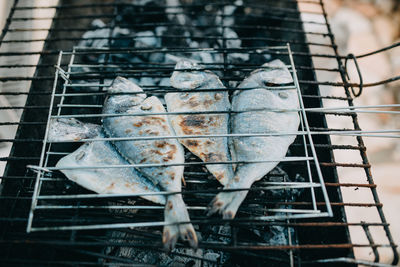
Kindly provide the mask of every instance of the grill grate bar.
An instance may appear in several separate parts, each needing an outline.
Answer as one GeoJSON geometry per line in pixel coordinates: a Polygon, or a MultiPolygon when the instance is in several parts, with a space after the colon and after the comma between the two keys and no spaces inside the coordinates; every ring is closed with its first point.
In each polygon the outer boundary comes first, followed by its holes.
{"type": "MultiPolygon", "coordinates": [[[[269,245],[248,246],[248,244],[240,244],[236,246],[232,246],[226,245],[220,246],[212,243],[204,242],[203,246],[199,246],[199,248],[204,248],[222,250],[232,250],[230,251],[239,250],[289,250],[312,249],[340,249],[344,248],[365,247],[375,247],[379,248],[390,247],[390,245],[384,244],[358,244],[354,243],[326,244],[322,245],[318,244],[311,244],[297,245],[287,246],[289,245],[281,246],[267,246],[269,245]]],[[[35,245],[49,245],[72,246],[99,246],[126,247],[149,248],[156,248],[160,246],[160,244],[156,243],[151,244],[151,243],[145,245],[143,244],[135,244],[132,242],[113,242],[109,241],[93,242],[86,242],[78,241],[72,242],[60,240],[60,241],[27,240],[30,244],[35,245]]],[[[15,245],[23,245],[23,242],[20,240],[13,240],[7,241],[15,245]]],[[[0,239],[0,244],[4,242],[0,239]]]]}
{"type": "MultiPolygon", "coordinates": [[[[116,14],[106,13],[91,15],[77,15],[53,17],[13,17],[12,20],[15,21],[25,21],[50,20],[54,21],[65,20],[74,20],[85,19],[114,18],[116,14]]],[[[273,15],[268,15],[268,20],[276,20],[288,22],[293,23],[299,23],[317,25],[325,26],[325,22],[311,21],[307,21],[299,19],[294,18],[277,16],[273,15]]],[[[196,14],[193,14],[193,12],[168,12],[169,15],[194,15],[205,17],[215,17],[215,14],[204,13],[200,12],[196,12],[196,14]]],[[[160,12],[143,12],[139,13],[133,12],[129,14],[133,16],[144,15],[162,15],[166,13],[164,11],[160,12]]],[[[249,14],[244,15],[231,15],[228,17],[237,18],[251,17],[254,18],[264,18],[263,15],[249,14]]]]}
{"type": "MultiPolygon", "coordinates": [[[[294,44],[305,45],[309,45],[325,47],[331,47],[330,44],[314,42],[302,42],[297,40],[281,39],[272,38],[264,37],[252,37],[234,38],[215,36],[192,36],[192,38],[203,40],[218,40],[233,41],[237,40],[250,41],[267,41],[278,42],[282,43],[290,41],[294,44]]],[[[50,42],[64,42],[68,41],[91,40],[104,40],[104,37],[77,38],[71,37],[62,37],[64,38],[41,39],[13,39],[3,40],[3,43],[24,43],[41,42],[45,41],[50,42]]],[[[117,37],[111,37],[106,39],[115,40],[133,40],[140,39],[146,37],[153,37],[151,36],[147,36],[135,35],[137,36],[117,37]]],[[[180,35],[168,35],[155,35],[154,37],[158,38],[173,39],[181,37],[180,35]]]]}
{"type": "MultiPolygon", "coordinates": [[[[71,9],[82,8],[105,7],[130,7],[128,6],[135,7],[146,7],[146,5],[127,3],[129,2],[120,2],[116,3],[105,3],[83,4],[73,5],[73,4],[46,6],[22,6],[16,7],[16,10],[37,9],[71,9]]],[[[190,3],[186,3],[179,5],[165,4],[161,3],[157,3],[156,7],[169,8],[195,7],[203,7],[203,4],[190,3]]],[[[297,14],[301,14],[297,9],[291,8],[273,7],[269,7],[269,10],[283,11],[287,12],[291,12],[297,14]]],[[[297,3],[311,3],[319,5],[318,1],[291,0],[290,0],[282,0],[282,2],[297,3]]],[[[224,7],[227,3],[218,3],[216,2],[214,3],[211,2],[207,4],[210,6],[217,6],[224,7]]],[[[265,6],[258,4],[249,3],[245,6],[250,7],[265,8],[265,6]]],[[[239,6],[233,3],[231,5],[239,6]]]]}
{"type": "MultiPolygon", "coordinates": [[[[254,28],[262,30],[266,30],[282,32],[295,33],[299,33],[326,37],[331,34],[327,32],[322,32],[306,31],[289,28],[283,27],[279,27],[259,25],[250,26],[242,25],[233,25],[229,26],[221,25],[217,26],[222,28],[243,29],[254,29],[254,28]]],[[[210,25],[182,25],[174,23],[144,23],[139,25],[131,24],[118,24],[118,26],[122,28],[136,26],[167,26],[174,27],[178,26],[184,29],[203,28],[212,28],[216,26],[210,25]]],[[[78,28],[72,27],[67,29],[60,29],[38,28],[12,28],[7,31],[11,32],[32,31],[38,31],[61,32],[70,31],[84,32],[93,29],[89,27],[83,28],[82,27],[78,28]]],[[[105,25],[104,27],[99,27],[96,29],[112,29],[105,25]]]]}

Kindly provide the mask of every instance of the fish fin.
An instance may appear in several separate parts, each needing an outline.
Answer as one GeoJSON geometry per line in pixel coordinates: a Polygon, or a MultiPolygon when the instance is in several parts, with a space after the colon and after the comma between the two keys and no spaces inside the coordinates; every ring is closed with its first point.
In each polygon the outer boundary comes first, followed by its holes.
{"type": "Polygon", "coordinates": [[[213,214],[218,212],[218,213],[222,214],[226,208],[232,200],[237,192],[222,192],[218,194],[217,194],[210,204],[209,203],[209,208],[207,214],[209,216],[213,214]]]}
{"type": "Polygon", "coordinates": [[[179,229],[180,228],[176,225],[166,225],[165,227],[164,225],[162,240],[164,245],[164,249],[168,252],[169,252],[174,249],[175,246],[178,239],[179,229]]]}
{"type": "Polygon", "coordinates": [[[234,192],[222,192],[217,195],[209,205],[209,209],[207,215],[211,215],[217,212],[221,214],[224,220],[225,219],[233,219],[235,216],[241,204],[246,197],[247,193],[247,191],[236,191],[234,192]]]}
{"type": "Polygon", "coordinates": [[[194,229],[192,224],[183,224],[179,226],[180,235],[181,239],[189,243],[190,247],[197,249],[198,245],[198,241],[197,236],[194,229]]]}
{"type": "MultiPolygon", "coordinates": [[[[164,226],[163,242],[165,248],[170,250],[174,248],[178,235],[183,239],[181,240],[187,241],[191,247],[196,249],[198,244],[198,240],[193,225],[190,223],[184,223],[186,224],[172,225],[178,227],[176,229],[169,227],[170,225],[164,226]]],[[[167,201],[164,212],[165,216],[165,222],[169,223],[186,222],[190,221],[189,215],[187,211],[185,203],[184,203],[181,195],[174,194],[167,197],[167,201]]]]}
{"type": "Polygon", "coordinates": [[[237,192],[229,204],[227,205],[222,214],[224,220],[225,219],[233,219],[235,216],[240,206],[246,197],[248,192],[249,191],[240,191],[238,192],[237,192]]]}

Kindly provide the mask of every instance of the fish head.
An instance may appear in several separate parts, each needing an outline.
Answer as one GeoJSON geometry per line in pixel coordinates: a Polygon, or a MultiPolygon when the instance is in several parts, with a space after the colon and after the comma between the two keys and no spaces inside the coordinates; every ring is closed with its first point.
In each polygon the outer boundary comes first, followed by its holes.
{"type": "Polygon", "coordinates": [[[90,138],[94,138],[99,135],[101,130],[101,126],[99,125],[88,123],[84,123],[74,118],[52,118],[49,125],[48,140],[52,142],[57,141],[79,141],[82,139],[90,138]]]}
{"type": "Polygon", "coordinates": [[[116,94],[116,95],[112,96],[116,98],[116,100],[121,98],[126,100],[128,96],[131,105],[137,105],[141,103],[146,97],[146,94],[142,93],[143,89],[133,82],[125,78],[119,76],[117,77],[116,77],[112,83],[112,85],[108,88],[107,92],[111,94],[116,94]],[[126,95],[118,95],[119,94],[123,94],[126,93],[126,95]]]}
{"type": "Polygon", "coordinates": [[[256,70],[251,73],[241,84],[238,88],[259,89],[264,89],[261,93],[269,95],[263,99],[268,99],[268,106],[272,108],[282,108],[291,109],[299,107],[299,101],[297,92],[296,88],[288,89],[277,88],[275,89],[272,87],[280,85],[280,86],[289,84],[293,86],[293,79],[291,74],[286,66],[282,61],[278,60],[273,61],[262,65],[262,68],[256,70]]]}
{"type": "Polygon", "coordinates": [[[175,70],[172,75],[170,81],[171,85],[175,88],[185,90],[193,90],[197,88],[207,88],[207,86],[215,87],[218,86],[223,86],[218,77],[218,76],[211,72],[212,71],[202,70],[204,67],[189,59],[179,60],[175,67],[175,70]]]}

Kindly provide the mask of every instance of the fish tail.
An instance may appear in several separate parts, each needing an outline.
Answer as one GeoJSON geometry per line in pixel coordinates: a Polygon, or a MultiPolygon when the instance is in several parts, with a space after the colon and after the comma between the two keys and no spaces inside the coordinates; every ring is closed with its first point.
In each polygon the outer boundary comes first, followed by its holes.
{"type": "MultiPolygon", "coordinates": [[[[217,194],[209,205],[209,208],[207,214],[209,216],[215,213],[219,212],[220,214],[224,214],[224,212],[226,208],[232,200],[237,193],[236,191],[234,192],[221,192],[217,194]]],[[[224,217],[226,217],[225,214],[224,217]]]]}
{"type": "Polygon", "coordinates": [[[247,164],[249,165],[240,166],[237,170],[236,174],[224,188],[225,189],[245,189],[243,190],[234,191],[228,192],[221,192],[215,196],[209,206],[208,215],[211,215],[218,212],[222,215],[224,219],[233,219],[235,216],[241,204],[247,196],[248,192],[247,188],[250,188],[253,182],[258,180],[262,178],[267,172],[275,166],[273,165],[267,167],[269,168],[264,168],[258,164],[247,164]]]}
{"type": "MultiPolygon", "coordinates": [[[[244,200],[248,194],[248,190],[240,190],[242,191],[221,192],[217,194],[210,204],[209,209],[207,215],[211,215],[218,212],[222,215],[223,219],[233,219],[235,216],[241,204],[244,200]]],[[[247,188],[251,185],[235,185],[229,184],[223,188],[226,189],[232,189],[247,188]]]]}
{"type": "Polygon", "coordinates": [[[233,219],[235,216],[241,204],[244,200],[246,197],[248,193],[248,190],[244,190],[246,191],[238,191],[234,193],[236,193],[233,197],[231,201],[225,208],[222,214],[224,220],[225,219],[233,219]]]}
{"type": "MultiPolygon", "coordinates": [[[[165,249],[169,251],[173,249],[179,236],[185,241],[187,241],[192,248],[197,248],[198,242],[196,234],[192,224],[188,223],[186,224],[176,224],[168,225],[164,227],[163,236],[163,241],[165,249]]],[[[185,203],[183,201],[182,196],[178,194],[168,196],[166,205],[165,206],[165,222],[170,223],[185,222],[189,222],[190,220],[185,203]]]]}

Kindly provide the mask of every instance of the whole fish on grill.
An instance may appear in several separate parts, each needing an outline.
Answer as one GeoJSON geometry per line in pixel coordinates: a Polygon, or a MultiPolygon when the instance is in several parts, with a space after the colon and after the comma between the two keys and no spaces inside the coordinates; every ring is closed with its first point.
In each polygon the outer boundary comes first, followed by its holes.
{"type": "MultiPolygon", "coordinates": [[[[147,97],[139,86],[122,77],[117,77],[108,91],[110,93],[106,98],[103,109],[103,113],[116,115],[121,114],[121,116],[108,116],[103,119],[103,126],[108,136],[119,138],[151,137],[164,136],[174,136],[175,134],[170,124],[166,115],[151,115],[151,113],[164,113],[166,112],[160,100],[156,96],[147,97]],[[122,114],[131,114],[130,116],[122,116],[122,114]]],[[[114,141],[113,143],[120,153],[132,164],[177,164],[168,166],[141,167],[137,169],[164,191],[173,192],[180,192],[183,175],[184,152],[183,148],[175,138],[168,139],[114,141]]],[[[171,223],[171,225],[165,225],[163,233],[163,242],[167,250],[173,249],[179,235],[183,240],[187,240],[192,247],[197,247],[197,238],[192,224],[173,224],[176,223],[190,221],[187,209],[181,194],[171,194],[166,197],[166,203],[164,213],[166,223],[171,223]]]]}
{"type": "MultiPolygon", "coordinates": [[[[203,89],[223,89],[225,88],[218,76],[210,71],[204,70],[199,70],[203,67],[189,60],[182,60],[177,63],[170,80],[172,87],[190,92],[167,93],[165,97],[167,108],[169,112],[197,112],[230,111],[230,106],[228,92],[219,90],[213,92],[209,91],[199,91],[203,89]]],[[[170,122],[175,131],[178,136],[193,135],[210,135],[227,134],[229,117],[228,113],[205,113],[207,114],[169,115],[170,122]]],[[[211,162],[228,161],[231,159],[228,147],[228,142],[227,137],[211,137],[209,138],[184,138],[179,140],[186,148],[206,163],[211,162]]],[[[205,166],[216,178],[221,184],[225,185],[233,176],[233,169],[231,164],[210,164],[205,166]]]]}
{"type": "MultiPolygon", "coordinates": [[[[237,88],[248,90],[239,90],[235,91],[232,101],[232,110],[236,112],[241,110],[245,112],[234,114],[231,119],[231,130],[233,134],[242,134],[292,132],[297,131],[299,124],[299,117],[296,111],[288,112],[276,112],[266,110],[268,109],[298,109],[299,105],[298,99],[298,95],[295,89],[282,90],[280,89],[267,89],[266,86],[286,84],[293,82],[291,74],[282,61],[277,60],[265,64],[259,69],[251,73],[237,88]]],[[[249,137],[232,137],[231,152],[234,153],[236,161],[272,161],[274,162],[252,163],[248,163],[238,164],[233,178],[225,185],[224,189],[229,189],[250,188],[255,181],[259,180],[274,168],[285,156],[289,147],[296,138],[294,135],[281,135],[283,136],[249,137]]],[[[227,219],[234,218],[239,207],[245,198],[248,191],[223,192],[219,193],[211,203],[209,214],[219,212],[227,219]]]]}
{"type": "MultiPolygon", "coordinates": [[[[75,151],[60,159],[56,165],[67,178],[75,182],[85,188],[100,194],[130,194],[155,193],[160,192],[159,188],[132,167],[120,168],[112,168],[113,165],[130,165],[115,149],[112,144],[106,141],[98,140],[96,141],[90,141],[85,143],[75,151]]],[[[48,139],[50,141],[76,141],[88,138],[103,138],[105,137],[101,130],[101,126],[93,124],[83,123],[75,119],[57,119],[51,121],[48,139]]],[[[141,197],[155,203],[165,204],[165,195],[150,194],[141,196],[141,197]]]]}

